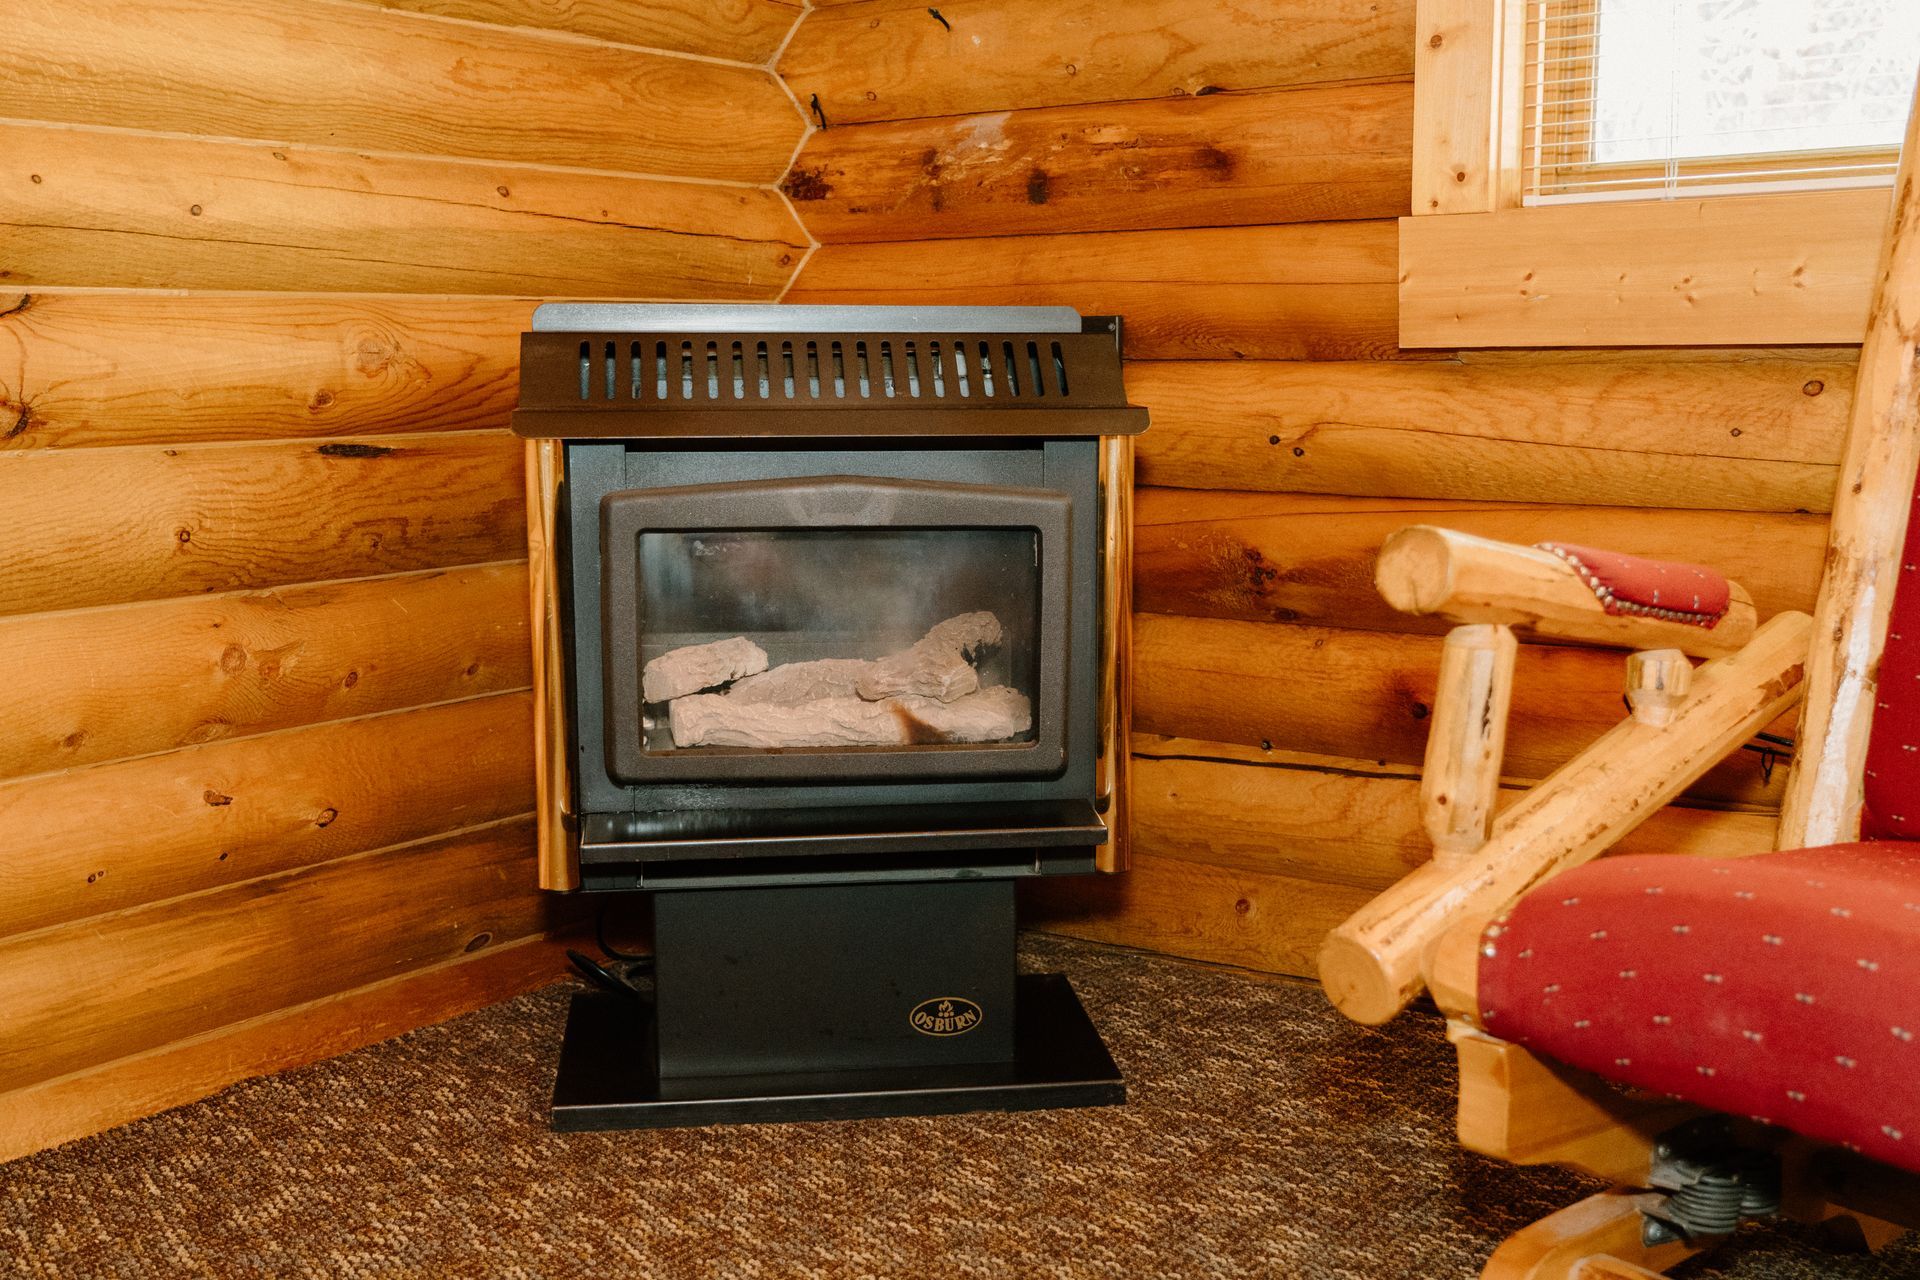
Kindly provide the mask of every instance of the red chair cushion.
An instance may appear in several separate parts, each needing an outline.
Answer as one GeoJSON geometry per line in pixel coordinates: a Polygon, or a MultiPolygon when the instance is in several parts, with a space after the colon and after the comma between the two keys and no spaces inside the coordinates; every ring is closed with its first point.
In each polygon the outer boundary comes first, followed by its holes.
{"type": "Polygon", "coordinates": [[[1482,938],[1478,1001],[1489,1033],[1602,1076],[1738,1115],[1752,1116],[1920,1173],[1920,847],[1906,842],[1867,842],[1725,860],[1650,855],[1609,858],[1565,872],[1526,896],[1482,938]]]}
{"type": "MultiPolygon", "coordinates": [[[[1910,518],[1886,644],[1880,663],[1870,746],[1865,765],[1865,801],[1861,833],[1868,838],[1920,839],[1920,568],[1920,518],[1910,518]]],[[[1920,497],[1917,493],[1913,515],[1920,516],[1920,497]]]]}
{"type": "Polygon", "coordinates": [[[1729,581],[1720,573],[1700,565],[1662,561],[1565,543],[1544,542],[1537,545],[1568,563],[1595,594],[1607,613],[1654,616],[1712,629],[1725,614],[1732,599],[1729,581]]]}

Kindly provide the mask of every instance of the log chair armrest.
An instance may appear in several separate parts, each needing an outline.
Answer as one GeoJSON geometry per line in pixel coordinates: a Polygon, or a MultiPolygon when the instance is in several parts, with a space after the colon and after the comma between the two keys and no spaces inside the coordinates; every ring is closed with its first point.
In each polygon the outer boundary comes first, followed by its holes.
{"type": "MultiPolygon", "coordinates": [[[[1696,657],[1720,657],[1736,651],[1752,640],[1758,617],[1749,593],[1729,581],[1726,607],[1713,622],[1676,619],[1687,610],[1660,610],[1676,618],[1633,611],[1648,608],[1616,597],[1564,548],[1558,551],[1501,542],[1433,526],[1417,525],[1401,529],[1387,539],[1376,562],[1376,586],[1386,602],[1405,613],[1439,616],[1457,624],[1510,625],[1524,634],[1634,649],[1674,648],[1696,657]]],[[[1694,566],[1657,566],[1669,570],[1691,571],[1694,566]]],[[[1702,571],[1717,584],[1726,580],[1702,571]]]]}
{"type": "Polygon", "coordinates": [[[1811,618],[1786,611],[1771,619],[1742,651],[1709,663],[1695,671],[1692,692],[1664,725],[1628,718],[1523,796],[1495,822],[1488,842],[1469,855],[1423,865],[1372,900],[1329,934],[1318,956],[1321,985],[1332,1003],[1353,1020],[1377,1025],[1393,1017],[1422,989],[1425,954],[1452,926],[1485,918],[1558,871],[1596,858],[1799,699],[1810,644],[1811,618]]]}

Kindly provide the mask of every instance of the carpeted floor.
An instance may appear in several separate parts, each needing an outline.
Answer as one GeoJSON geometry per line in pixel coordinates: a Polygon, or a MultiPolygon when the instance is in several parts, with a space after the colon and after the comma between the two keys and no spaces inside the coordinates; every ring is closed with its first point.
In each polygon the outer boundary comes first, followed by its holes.
{"type": "MultiPolygon", "coordinates": [[[[0,1276],[75,1280],[96,1277],[766,1277],[1272,1277],[1471,1277],[1503,1235],[1585,1193],[1586,1184],[1556,1171],[1518,1171],[1459,1152],[1451,1140],[1452,1059],[1435,1018],[1412,1015],[1383,1032],[1353,1027],[1332,1014],[1315,989],[1038,937],[1024,943],[1027,969],[1065,969],[1100,1024],[1131,1085],[1124,1109],[615,1134],[554,1135],[544,1116],[569,986],[564,985],[300,1071],[246,1084],[192,1106],[0,1168],[0,1276]]],[[[1746,1231],[1713,1263],[1683,1273],[1698,1280],[1883,1280],[1920,1275],[1920,1250],[1908,1243],[1872,1260],[1819,1253],[1793,1230],[1746,1231]]]]}

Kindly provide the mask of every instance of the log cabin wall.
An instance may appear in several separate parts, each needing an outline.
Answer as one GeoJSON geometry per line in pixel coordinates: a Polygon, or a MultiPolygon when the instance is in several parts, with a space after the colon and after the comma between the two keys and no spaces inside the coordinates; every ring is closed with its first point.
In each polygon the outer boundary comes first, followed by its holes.
{"type": "Polygon", "coordinates": [[[545,934],[567,917],[534,889],[527,585],[520,446],[504,429],[516,394],[518,337],[540,297],[775,299],[810,246],[777,189],[806,124],[768,65],[801,12],[786,0],[649,0],[557,6],[526,0],[74,0],[14,11],[0,56],[0,746],[0,1160],[199,1096],[239,1079],[375,1040],[547,981],[564,966],[545,934]]]}
{"type": "MultiPolygon", "coordinates": [[[[809,137],[784,185],[820,248],[789,293],[789,301],[1058,303],[1125,314],[1129,390],[1155,417],[1141,445],[1137,513],[1134,865],[1128,876],[1063,885],[1031,904],[1047,928],[1206,960],[1307,976],[1324,931],[1427,857],[1416,780],[1439,657],[1440,628],[1387,610],[1371,588],[1371,559],[1392,529],[1424,520],[1527,544],[1548,537],[1718,564],[1750,588],[1762,614],[1812,607],[1856,353],[1853,349],[1407,352],[1397,348],[1395,218],[1411,211],[1413,0],[1149,0],[1121,6],[1081,0],[815,3],[777,65],[825,128],[809,137]]],[[[1507,759],[1511,797],[1621,718],[1621,654],[1528,645],[1521,651],[1507,759]]],[[[1742,752],[1621,846],[1722,852],[1769,847],[1786,771],[1742,752]]]]}

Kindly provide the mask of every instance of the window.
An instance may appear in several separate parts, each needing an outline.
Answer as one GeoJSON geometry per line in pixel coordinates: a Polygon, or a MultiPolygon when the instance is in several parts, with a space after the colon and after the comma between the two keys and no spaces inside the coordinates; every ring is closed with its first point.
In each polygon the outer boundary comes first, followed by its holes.
{"type": "Polygon", "coordinates": [[[1920,0],[1528,0],[1523,199],[1528,204],[1890,184],[1920,56],[1920,0]]]}

